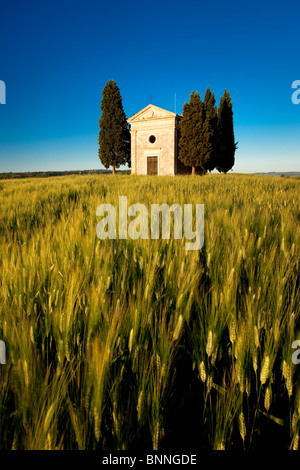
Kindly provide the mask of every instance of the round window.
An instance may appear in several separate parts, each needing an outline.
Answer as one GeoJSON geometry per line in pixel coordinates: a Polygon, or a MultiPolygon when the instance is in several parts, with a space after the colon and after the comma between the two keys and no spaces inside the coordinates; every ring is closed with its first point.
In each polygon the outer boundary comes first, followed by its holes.
{"type": "Polygon", "coordinates": [[[151,143],[155,143],[156,139],[157,138],[153,135],[152,134],[149,138],[149,142],[151,143]]]}

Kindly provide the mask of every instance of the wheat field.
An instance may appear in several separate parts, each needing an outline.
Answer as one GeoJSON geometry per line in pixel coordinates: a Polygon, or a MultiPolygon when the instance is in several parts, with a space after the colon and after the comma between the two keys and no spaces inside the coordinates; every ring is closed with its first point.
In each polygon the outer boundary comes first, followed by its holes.
{"type": "Polygon", "coordinates": [[[245,175],[224,175],[157,177],[119,175],[80,175],[63,177],[1,181],[0,186],[0,337],[7,349],[6,365],[0,365],[0,449],[97,449],[101,450],[198,449],[295,449],[299,447],[300,421],[300,366],[292,362],[292,343],[300,337],[300,265],[300,179],[245,175]],[[99,240],[96,235],[96,209],[102,202],[117,205],[120,194],[128,196],[128,203],[204,204],[205,220],[205,244],[201,251],[185,251],[185,240],[99,240]]]}

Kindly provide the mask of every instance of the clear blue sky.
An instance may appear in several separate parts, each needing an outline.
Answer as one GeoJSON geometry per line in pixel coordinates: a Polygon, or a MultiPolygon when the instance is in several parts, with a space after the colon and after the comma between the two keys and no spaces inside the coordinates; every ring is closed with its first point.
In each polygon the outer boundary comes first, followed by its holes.
{"type": "Polygon", "coordinates": [[[234,172],[276,171],[300,171],[300,106],[292,103],[292,82],[300,79],[299,57],[300,43],[299,1],[241,1],[164,0],[140,1],[51,0],[35,1],[10,0],[0,3],[0,80],[5,81],[7,90],[6,105],[0,105],[0,171],[64,170],[102,168],[98,156],[98,140],[101,92],[107,80],[115,79],[121,92],[125,112],[128,118],[150,103],[151,94],[153,104],[174,112],[174,95],[176,91],[177,113],[181,113],[183,102],[188,101],[191,90],[198,91],[203,99],[208,84],[218,100],[225,88],[230,90],[233,102],[235,134],[238,145],[234,172]]]}

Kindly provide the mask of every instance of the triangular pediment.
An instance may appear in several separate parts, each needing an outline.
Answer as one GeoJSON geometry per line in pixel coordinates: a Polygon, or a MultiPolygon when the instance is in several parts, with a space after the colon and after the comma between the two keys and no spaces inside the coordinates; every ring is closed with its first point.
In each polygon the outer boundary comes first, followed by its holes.
{"type": "Polygon", "coordinates": [[[158,107],[151,104],[129,118],[128,121],[131,125],[131,123],[145,120],[160,119],[170,118],[174,118],[178,115],[177,114],[158,107]]]}

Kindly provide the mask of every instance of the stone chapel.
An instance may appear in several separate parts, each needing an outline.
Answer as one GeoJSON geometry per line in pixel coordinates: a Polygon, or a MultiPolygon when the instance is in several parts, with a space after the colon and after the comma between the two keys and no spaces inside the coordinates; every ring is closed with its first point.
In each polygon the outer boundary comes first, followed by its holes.
{"type": "Polygon", "coordinates": [[[190,169],[182,164],[178,159],[178,124],[181,116],[177,114],[150,104],[127,120],[130,125],[131,141],[131,174],[144,175],[173,175],[190,173],[190,169]]]}

